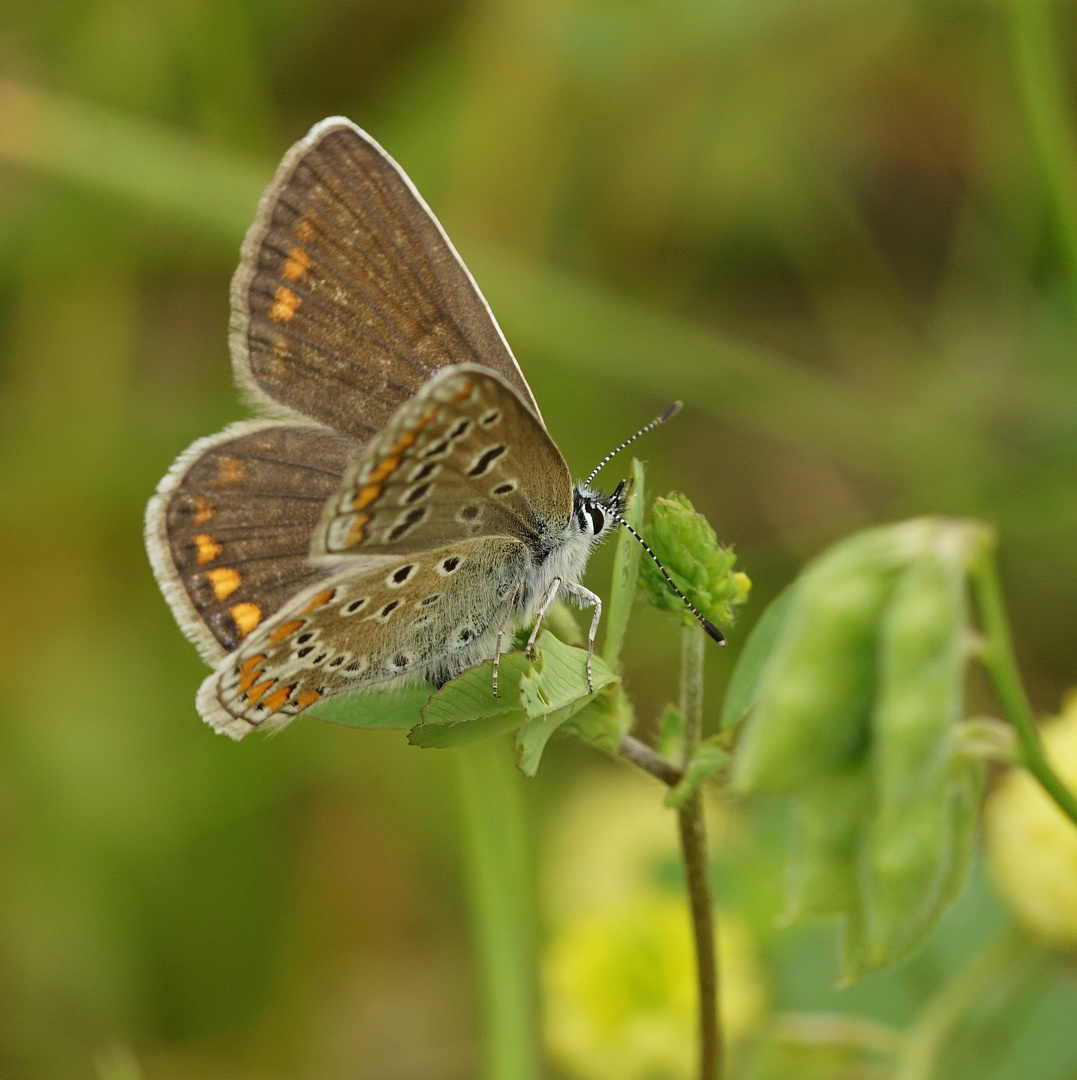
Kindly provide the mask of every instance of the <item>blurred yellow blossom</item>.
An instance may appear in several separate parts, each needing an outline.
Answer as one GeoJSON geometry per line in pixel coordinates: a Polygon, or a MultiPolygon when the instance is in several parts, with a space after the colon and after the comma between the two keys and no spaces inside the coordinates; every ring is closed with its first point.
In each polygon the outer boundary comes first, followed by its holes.
{"type": "MultiPolygon", "coordinates": [[[[1060,944],[1077,945],[1077,829],[1025,770],[1015,769],[1002,780],[988,801],[985,820],[990,864],[1000,891],[1022,921],[1033,933],[1060,944]]],[[[1065,701],[1061,716],[1042,730],[1045,753],[1060,778],[1072,790],[1077,790],[1077,692],[1071,692],[1065,701]]]]}
{"type": "MultiPolygon", "coordinates": [[[[545,959],[546,1041],[552,1055],[571,1074],[587,1080],[687,1080],[695,1068],[697,1027],[694,958],[686,899],[673,893],[647,895],[645,889],[640,896],[604,910],[591,912],[565,925],[553,937],[545,959]]],[[[719,923],[719,958],[722,1020],[726,1037],[734,1042],[748,1032],[763,1010],[764,996],[746,933],[739,921],[724,915],[719,923]]]]}
{"type": "MultiPolygon", "coordinates": [[[[543,963],[546,1041],[551,1054],[569,1075],[586,1080],[685,1080],[695,1071],[697,1010],[694,956],[686,897],[679,882],[676,815],[662,805],[662,791],[653,781],[625,770],[590,776],[562,806],[543,865],[551,933],[543,963]]],[[[722,1018],[727,1038],[737,1041],[751,1030],[766,1006],[766,995],[747,931],[739,920],[723,911],[719,919],[719,958],[722,1018]]],[[[712,835],[723,836],[729,824],[728,818],[711,807],[712,835]]]]}

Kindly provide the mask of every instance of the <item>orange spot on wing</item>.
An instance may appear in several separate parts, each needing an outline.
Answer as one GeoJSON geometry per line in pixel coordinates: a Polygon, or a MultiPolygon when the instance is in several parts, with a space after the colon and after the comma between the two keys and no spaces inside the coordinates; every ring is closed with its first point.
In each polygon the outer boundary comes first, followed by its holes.
{"type": "Polygon", "coordinates": [[[246,471],[242,461],[233,457],[223,456],[217,459],[217,468],[216,481],[221,486],[235,486],[243,482],[246,478],[246,471]]]}
{"type": "Polygon", "coordinates": [[[375,484],[371,483],[363,487],[353,500],[353,509],[358,510],[364,509],[378,498],[382,489],[381,484],[375,484]]]}
{"type": "Polygon", "coordinates": [[[250,688],[246,695],[248,704],[252,705],[257,703],[262,697],[276,682],[275,678],[270,678],[250,688]]]}
{"type": "Polygon", "coordinates": [[[360,513],[356,517],[351,526],[345,545],[347,547],[355,546],[362,541],[364,533],[364,527],[370,520],[370,515],[365,513],[360,513]]]}
{"type": "Polygon", "coordinates": [[[203,565],[214,560],[223,551],[222,546],[207,534],[198,534],[193,538],[197,551],[196,561],[198,565],[203,565]]]}
{"type": "Polygon", "coordinates": [[[232,617],[241,636],[245,637],[261,623],[262,614],[258,605],[251,603],[240,603],[233,606],[230,610],[232,617]]]}
{"type": "Polygon", "coordinates": [[[381,460],[372,472],[369,478],[369,483],[379,483],[388,477],[399,467],[400,459],[398,454],[394,453],[381,460]]]}
{"type": "Polygon", "coordinates": [[[213,517],[215,510],[213,504],[203,497],[198,496],[193,499],[195,509],[194,520],[194,525],[201,525],[213,517]]]}
{"type": "Polygon", "coordinates": [[[451,401],[456,403],[461,402],[470,397],[474,389],[474,385],[468,381],[451,399],[451,401]]]}
{"type": "MultiPolygon", "coordinates": [[[[208,572],[208,576],[217,600],[223,601],[238,589],[241,583],[241,576],[235,569],[223,567],[214,569],[208,572]]],[[[233,608],[233,615],[235,618],[235,608],[233,608]]],[[[236,605],[236,607],[243,607],[244,605],[236,605]]],[[[246,605],[251,607],[255,605],[246,605]]]]}
{"type": "Polygon", "coordinates": [[[306,272],[312,264],[312,257],[300,247],[292,247],[281,270],[281,276],[287,281],[298,281],[306,272]]]}
{"type": "Polygon", "coordinates": [[[302,614],[307,614],[325,605],[331,601],[336,592],[336,588],[330,588],[320,593],[314,597],[302,611],[302,614]]]}
{"type": "Polygon", "coordinates": [[[244,673],[238,683],[238,691],[242,693],[246,692],[265,672],[256,666],[244,673]]]}
{"type": "Polygon", "coordinates": [[[282,285],[277,288],[274,298],[274,303],[269,313],[269,318],[274,321],[281,322],[287,322],[292,319],[300,303],[299,299],[293,291],[282,285]]]}
{"type": "MultiPolygon", "coordinates": [[[[360,510],[371,504],[380,495],[382,482],[396,471],[400,465],[400,455],[415,443],[419,432],[434,420],[438,412],[438,406],[432,406],[416,424],[414,428],[404,432],[389,449],[385,457],[381,459],[371,472],[365,485],[355,497],[352,509],[360,510]]],[[[357,527],[360,531],[357,537],[361,538],[361,527],[369,518],[353,525],[353,535],[357,527]]]]}
{"type": "Polygon", "coordinates": [[[276,712],[287,700],[291,691],[290,687],[284,686],[274,692],[264,699],[262,703],[269,712],[276,712]]]}
{"type": "Polygon", "coordinates": [[[310,690],[302,693],[297,697],[296,702],[300,709],[305,708],[311,705],[322,697],[322,694],[319,690],[310,690]]]}
{"type": "Polygon", "coordinates": [[[308,242],[314,238],[316,231],[312,220],[304,218],[299,221],[293,230],[293,234],[299,239],[303,241],[308,242]]]}
{"type": "Polygon", "coordinates": [[[247,674],[263,661],[267,658],[267,654],[264,653],[251,656],[243,663],[240,669],[243,674],[247,674]]]}
{"type": "Polygon", "coordinates": [[[416,440],[418,432],[426,424],[421,422],[414,429],[405,432],[397,441],[391,449],[391,453],[398,454],[412,445],[416,440]]]}
{"type": "Polygon", "coordinates": [[[269,641],[272,645],[278,643],[292,634],[304,625],[304,620],[300,619],[296,620],[291,620],[279,626],[270,636],[269,641]]]}

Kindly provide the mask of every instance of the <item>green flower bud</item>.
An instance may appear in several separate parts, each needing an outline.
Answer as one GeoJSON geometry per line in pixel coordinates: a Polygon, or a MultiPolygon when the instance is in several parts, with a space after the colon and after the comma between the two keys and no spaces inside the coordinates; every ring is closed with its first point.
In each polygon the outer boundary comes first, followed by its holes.
{"type": "MultiPolygon", "coordinates": [[[[727,625],[733,621],[735,608],[746,601],[751,585],[748,575],[733,569],[736,557],[732,550],[719,546],[714,531],[703,515],[696,512],[689,499],[674,492],[670,497],[656,499],[646,533],[648,542],[677,586],[705,618],[714,623],[727,625]]],[[[647,599],[653,606],[676,614],[686,626],[694,625],[695,618],[669,585],[652,559],[645,557],[641,561],[639,583],[647,599]]]]}

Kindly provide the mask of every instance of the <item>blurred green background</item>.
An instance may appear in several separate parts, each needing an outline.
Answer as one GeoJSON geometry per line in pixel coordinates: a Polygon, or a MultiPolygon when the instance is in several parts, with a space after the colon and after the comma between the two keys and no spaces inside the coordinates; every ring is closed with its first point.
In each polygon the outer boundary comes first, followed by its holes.
{"type": "MultiPolygon", "coordinates": [[[[156,589],[141,545],[141,512],[159,477],[190,442],[243,415],[226,357],[227,285],[259,192],[286,147],[322,116],[343,112],[371,132],[408,171],[474,270],[576,476],[620,439],[679,397],[685,412],[641,445],[652,491],[684,490],[753,577],[753,598],[725,653],[709,653],[711,716],[749,625],[809,555],[864,524],[927,512],[977,515],[995,522],[1022,669],[1036,708],[1051,713],[1077,672],[1077,155],[1073,134],[1077,6],[998,0],[305,0],[0,0],[0,954],[0,1075],[6,1078],[84,1077],[459,1080],[477,1075],[479,1027],[455,753],[409,749],[401,732],[369,733],[300,721],[278,738],[232,745],[200,724],[192,703],[203,669],[156,589]]],[[[734,842],[716,833],[721,901],[749,928],[767,1001],[781,1015],[842,1012],[861,1017],[881,1061],[770,1067],[780,1076],[887,1077],[887,1034],[917,1020],[968,957],[1006,931],[1009,918],[982,870],[922,953],[901,970],[837,992],[835,944],[827,927],[781,928],[780,807],[742,806],[734,842]]],[[[1070,960],[1028,953],[987,986],[994,995],[957,1031],[940,1076],[1077,1078],[1077,974],[1070,960]]],[[[521,801],[538,895],[574,887],[549,851],[554,832],[614,829],[596,806],[566,826],[565,801],[614,770],[592,751],[567,740],[553,747],[536,781],[509,778],[521,801]]],[[[675,625],[641,609],[628,632],[627,685],[646,725],[673,692],[678,642],[675,625]]],[[[541,951],[556,932],[556,903],[537,904],[541,951]]],[[[610,556],[601,553],[588,580],[602,590],[610,556]]],[[[973,710],[992,708],[984,688],[971,687],[973,710]]]]}

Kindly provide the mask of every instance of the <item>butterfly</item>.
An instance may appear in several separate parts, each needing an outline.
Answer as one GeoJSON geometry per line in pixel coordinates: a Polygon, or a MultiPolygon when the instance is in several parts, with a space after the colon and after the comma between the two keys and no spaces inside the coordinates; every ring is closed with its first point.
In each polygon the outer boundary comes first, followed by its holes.
{"type": "Polygon", "coordinates": [[[198,711],[212,729],[238,739],[254,729],[274,731],[330,695],[426,681],[436,687],[484,660],[500,657],[517,626],[534,620],[530,649],[543,614],[560,595],[593,608],[588,645],[588,676],[602,601],[579,583],[592,550],[621,521],[624,483],[608,496],[571,477],[516,361],[479,289],[435,217],[403,171],[371,137],[345,118],[333,117],[319,123],[285,155],[248,231],[231,288],[230,347],[236,381],[268,418],[238,423],[196,442],[175,461],[146,509],[145,540],[154,574],[181,628],[213,669],[196,694],[198,711]]]}

